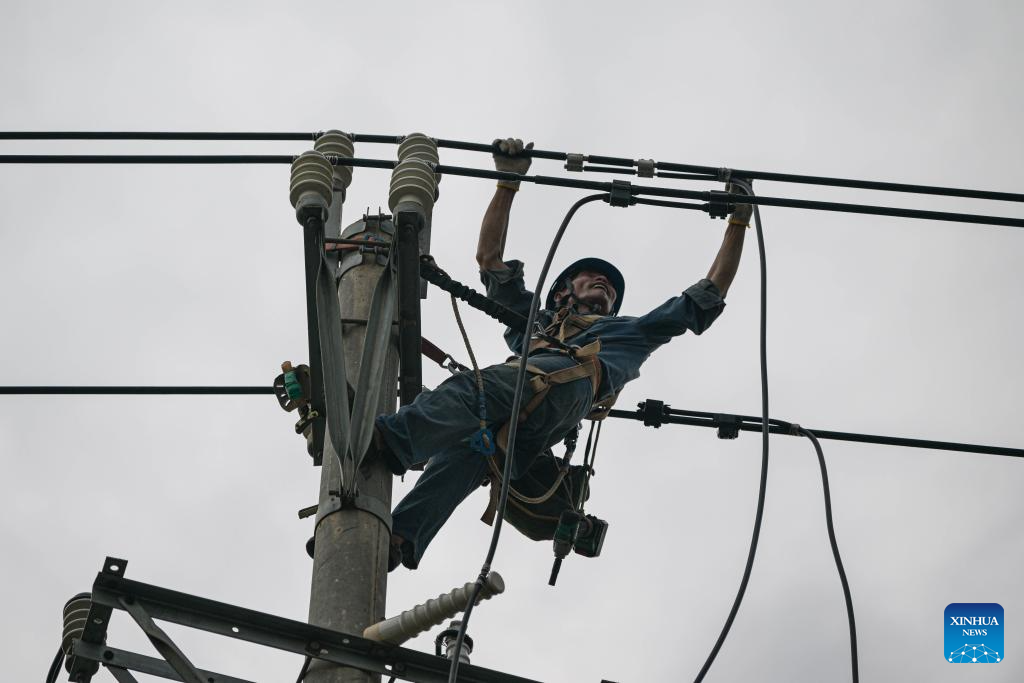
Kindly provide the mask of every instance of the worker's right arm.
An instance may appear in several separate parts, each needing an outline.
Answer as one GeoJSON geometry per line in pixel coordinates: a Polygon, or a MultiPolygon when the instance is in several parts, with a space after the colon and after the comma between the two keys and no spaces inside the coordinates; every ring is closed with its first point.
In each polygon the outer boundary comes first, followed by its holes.
{"type": "MultiPolygon", "coordinates": [[[[476,257],[481,271],[500,271],[509,269],[503,259],[503,255],[512,204],[519,187],[519,181],[499,181],[494,194],[485,212],[481,226],[476,257]]],[[[522,140],[509,138],[494,141],[496,149],[494,156],[496,170],[523,175],[529,170],[531,158],[522,154],[523,150],[533,149],[533,142],[524,146],[522,140]]]]}

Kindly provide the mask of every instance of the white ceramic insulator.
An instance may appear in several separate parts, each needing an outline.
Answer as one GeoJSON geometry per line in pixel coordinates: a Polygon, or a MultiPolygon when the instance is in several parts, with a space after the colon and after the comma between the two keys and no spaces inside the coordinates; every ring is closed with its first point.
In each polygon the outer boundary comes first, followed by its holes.
{"type": "Polygon", "coordinates": [[[305,205],[319,205],[326,210],[330,206],[332,194],[333,167],[328,159],[318,151],[307,151],[298,157],[291,165],[290,200],[293,207],[298,208],[300,201],[305,205]]]}
{"type": "MultiPolygon", "coordinates": [[[[353,143],[347,134],[337,130],[330,130],[321,134],[314,143],[314,150],[326,156],[334,156],[351,159],[354,155],[354,147],[353,143]]],[[[352,178],[352,166],[334,165],[333,173],[338,189],[345,190],[350,185],[352,178]]]]}
{"type": "MultiPolygon", "coordinates": [[[[467,607],[474,583],[466,583],[465,585],[415,607],[396,616],[374,624],[364,630],[363,637],[367,639],[396,645],[402,643],[460,613],[467,607]]],[[[477,603],[492,597],[503,592],[505,588],[503,580],[497,572],[490,572],[478,596],[477,603]]]]}
{"type": "Polygon", "coordinates": [[[432,169],[424,159],[411,157],[399,161],[393,172],[389,196],[389,207],[393,213],[402,202],[414,202],[422,206],[425,213],[429,214],[433,207],[437,189],[436,179],[432,169]]]}
{"type": "Polygon", "coordinates": [[[406,136],[399,145],[397,151],[399,160],[403,160],[409,158],[420,158],[435,164],[439,162],[436,142],[432,138],[420,133],[413,133],[406,136]]]}

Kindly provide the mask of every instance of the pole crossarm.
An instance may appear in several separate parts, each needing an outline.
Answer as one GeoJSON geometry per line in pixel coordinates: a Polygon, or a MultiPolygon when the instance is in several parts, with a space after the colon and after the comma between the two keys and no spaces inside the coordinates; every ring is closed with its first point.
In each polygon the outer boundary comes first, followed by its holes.
{"type": "MultiPolygon", "coordinates": [[[[612,417],[642,421],[645,426],[659,427],[663,424],[674,424],[714,428],[718,429],[719,438],[728,439],[736,438],[739,431],[762,432],[762,422],[761,417],[674,409],[660,401],[649,399],[639,403],[636,411],[613,409],[608,416],[612,417]]],[[[1024,449],[866,434],[823,430],[803,427],[797,424],[769,418],[768,431],[773,434],[800,436],[800,429],[807,429],[820,439],[825,439],[874,444],[1017,457],[1024,457],[1024,449]]]]}
{"type": "MultiPolygon", "coordinates": [[[[750,169],[733,169],[711,166],[597,155],[571,154],[554,150],[531,149],[522,151],[524,156],[566,162],[568,170],[629,174],[651,177],[652,173],[660,177],[687,179],[712,179],[727,180],[726,175],[732,175],[750,180],[843,187],[882,191],[1016,202],[1024,202],[1024,194],[927,185],[772,172],[750,169]]],[[[129,140],[228,141],[316,141],[323,132],[235,132],[83,131],[0,131],[0,140],[129,140]]],[[[436,138],[437,147],[493,154],[498,151],[493,143],[478,143],[436,138]]],[[[349,137],[353,143],[401,144],[406,136],[352,133],[349,137]]]]}
{"type": "MultiPolygon", "coordinates": [[[[447,680],[449,661],[445,658],[367,639],[124,578],[125,561],[109,558],[93,584],[89,622],[94,628],[86,630],[74,644],[71,674],[81,683],[88,683],[100,664],[181,680],[177,673],[180,662],[164,661],[134,653],[106,646],[107,624],[112,610],[133,610],[150,618],[208,632],[403,680],[425,683],[442,683],[447,680]],[[94,619],[98,620],[102,627],[95,627],[94,619]]],[[[460,667],[460,681],[467,683],[540,683],[533,680],[473,665],[460,667]]],[[[211,679],[228,683],[247,683],[243,680],[194,669],[204,683],[211,679]]]]}

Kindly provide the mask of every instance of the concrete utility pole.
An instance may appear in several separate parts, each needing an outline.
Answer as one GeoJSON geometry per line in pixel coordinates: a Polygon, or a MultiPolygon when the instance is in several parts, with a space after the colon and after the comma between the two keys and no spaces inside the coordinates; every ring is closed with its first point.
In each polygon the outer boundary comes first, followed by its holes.
{"type": "MultiPolygon", "coordinates": [[[[365,628],[384,619],[390,534],[382,518],[360,507],[332,511],[317,524],[309,614],[309,623],[349,634],[362,634],[365,628]]],[[[399,148],[399,163],[393,174],[389,205],[393,211],[416,214],[419,218],[418,228],[428,224],[436,190],[436,179],[424,161],[437,161],[435,144],[432,158],[423,159],[422,141],[419,146],[406,144],[399,148]]],[[[373,292],[383,268],[374,254],[364,254],[357,266],[343,270],[338,290],[342,319],[362,321],[368,319],[373,292]]],[[[356,471],[359,500],[372,499],[387,512],[391,510],[392,474],[381,461],[373,461],[356,471]]],[[[387,355],[380,378],[380,392],[374,415],[395,412],[399,364],[397,335],[389,340],[387,355]]],[[[367,683],[380,680],[376,674],[315,660],[304,679],[310,683],[367,683]]],[[[358,376],[367,325],[352,321],[342,326],[347,377],[354,384],[358,376]]],[[[338,494],[339,467],[337,459],[324,454],[319,496],[320,516],[338,494]]],[[[334,166],[334,198],[331,204],[328,228],[340,226],[342,201],[352,173],[350,167],[334,166]]],[[[384,231],[392,226],[382,221],[366,220],[346,230],[343,237],[357,239],[371,235],[390,243],[397,237],[384,231]]],[[[346,139],[341,143],[318,150],[328,155],[353,156],[351,142],[346,139]]],[[[416,140],[429,141],[425,136],[415,136],[416,140]]],[[[338,381],[326,376],[325,382],[338,381]]]]}

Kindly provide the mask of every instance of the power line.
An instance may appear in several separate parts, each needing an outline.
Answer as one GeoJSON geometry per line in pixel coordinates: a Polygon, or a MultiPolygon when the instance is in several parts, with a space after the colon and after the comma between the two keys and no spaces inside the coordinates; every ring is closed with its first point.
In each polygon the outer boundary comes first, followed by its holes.
{"type": "MultiPolygon", "coordinates": [[[[681,198],[708,202],[704,206],[676,205],[680,208],[696,208],[707,212],[714,217],[724,217],[732,206],[743,203],[825,211],[1015,227],[1024,227],[1024,219],[986,215],[933,211],[871,205],[805,200],[778,197],[730,194],[718,191],[694,191],[654,186],[636,185],[623,181],[604,182],[580,180],[571,178],[537,175],[533,176],[448,165],[434,165],[434,170],[439,174],[490,179],[531,182],[540,185],[565,187],[609,193],[613,196],[622,196],[628,203],[638,203],[637,195],[681,198]]],[[[296,157],[287,155],[0,155],[0,164],[237,164],[291,164],[296,157]]],[[[332,157],[331,161],[336,165],[392,169],[396,162],[388,160],[332,157]]]]}
{"type": "MultiPolygon", "coordinates": [[[[1017,202],[1024,202],[1024,194],[907,183],[900,183],[764,171],[751,169],[727,169],[712,166],[595,155],[572,154],[549,150],[533,149],[522,152],[524,156],[561,161],[573,160],[578,163],[575,170],[599,172],[624,172],[639,174],[641,165],[657,170],[664,177],[678,177],[675,173],[693,174],[705,178],[717,178],[724,181],[723,172],[746,179],[799,184],[808,184],[918,194],[1017,202]],[[619,168],[602,168],[593,164],[619,168]]],[[[323,132],[241,132],[67,131],[0,131],[0,140],[130,140],[223,141],[312,141],[317,139],[323,132]]],[[[497,150],[493,144],[437,139],[437,147],[489,153],[493,153],[497,150]]],[[[348,135],[354,143],[399,144],[406,136],[378,135],[353,133],[348,135]]]]}

